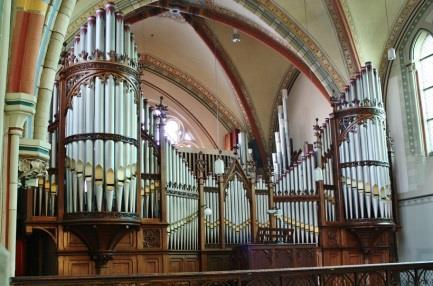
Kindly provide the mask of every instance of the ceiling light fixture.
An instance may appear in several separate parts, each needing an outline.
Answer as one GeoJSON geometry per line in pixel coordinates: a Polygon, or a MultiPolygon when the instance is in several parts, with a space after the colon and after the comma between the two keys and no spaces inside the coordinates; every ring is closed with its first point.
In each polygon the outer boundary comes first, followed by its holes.
{"type": "MultiPolygon", "coordinates": [[[[214,42],[214,64],[215,84],[216,106],[216,125],[217,123],[216,130],[216,143],[219,150],[219,153],[217,158],[214,162],[214,173],[217,175],[223,175],[225,170],[224,162],[221,157],[222,152],[219,146],[219,127],[220,123],[219,120],[219,116],[218,85],[217,64],[217,51],[216,42],[214,42]]],[[[215,21],[214,23],[214,28],[215,26],[215,21]]]]}
{"type": "Polygon", "coordinates": [[[177,16],[181,14],[180,9],[178,8],[170,8],[169,10],[172,14],[177,16]]]}
{"type": "Polygon", "coordinates": [[[233,29],[232,38],[232,42],[235,43],[239,43],[241,39],[240,40],[240,35],[239,31],[235,28],[233,29]]]}
{"type": "MultiPolygon", "coordinates": [[[[390,47],[387,52],[387,57],[389,61],[392,61],[396,59],[396,53],[394,48],[392,47],[390,47]]],[[[385,9],[387,25],[387,37],[389,37],[390,29],[389,25],[389,21],[387,5],[387,0],[383,0],[385,1],[385,9]]]]}

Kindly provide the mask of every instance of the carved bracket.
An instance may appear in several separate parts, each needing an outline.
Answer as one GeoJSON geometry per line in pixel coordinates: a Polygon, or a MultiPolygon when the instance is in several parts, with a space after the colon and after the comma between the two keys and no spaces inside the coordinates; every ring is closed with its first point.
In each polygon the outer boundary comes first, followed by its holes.
{"type": "Polygon", "coordinates": [[[346,226],[350,232],[354,234],[357,239],[362,250],[364,255],[368,255],[372,249],[375,245],[378,238],[383,234],[387,232],[391,233],[396,231],[397,227],[393,222],[387,220],[381,221],[365,221],[353,222],[346,226]]]}
{"type": "Polygon", "coordinates": [[[141,221],[137,215],[132,213],[110,212],[104,213],[77,213],[65,214],[63,223],[65,230],[70,231],[77,235],[86,245],[88,248],[90,258],[95,261],[96,270],[99,274],[102,266],[112,259],[112,254],[115,247],[122,237],[127,233],[134,230],[138,230],[141,221]]]}

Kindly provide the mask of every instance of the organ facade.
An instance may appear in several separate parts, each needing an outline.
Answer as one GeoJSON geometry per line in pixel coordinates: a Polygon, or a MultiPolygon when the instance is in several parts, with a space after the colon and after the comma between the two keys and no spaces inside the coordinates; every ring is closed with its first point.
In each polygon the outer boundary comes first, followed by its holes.
{"type": "Polygon", "coordinates": [[[318,266],[389,262],[395,260],[395,198],[392,192],[385,114],[378,73],[369,62],[348,85],[345,92],[332,98],[333,111],[325,122],[312,122],[311,129],[316,138],[314,142],[307,142],[301,150],[291,149],[288,121],[287,91],[282,90],[282,101],[278,109],[278,127],[275,133],[275,151],[268,166],[256,171],[254,159],[248,148],[246,131],[239,134],[239,148],[234,151],[177,148],[164,134],[164,121],[169,111],[162,100],[153,106],[141,89],[139,57],[133,33],[121,14],[116,12],[113,4],[109,3],[102,9],[98,9],[64,50],[52,99],[49,138],[52,146],[47,174],[26,182],[26,232],[45,231],[52,240],[52,249],[47,260],[58,275],[123,274],[279,267],[318,266]],[[224,162],[224,173],[215,172],[214,164],[219,159],[224,162]]]}

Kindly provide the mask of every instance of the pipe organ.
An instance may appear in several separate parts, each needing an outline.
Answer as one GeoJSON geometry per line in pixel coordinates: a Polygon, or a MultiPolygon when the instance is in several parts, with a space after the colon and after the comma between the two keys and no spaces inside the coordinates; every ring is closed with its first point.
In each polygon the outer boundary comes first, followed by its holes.
{"type": "Polygon", "coordinates": [[[141,203],[140,214],[142,218],[159,218],[161,214],[160,212],[161,196],[161,160],[160,149],[158,145],[159,139],[159,132],[161,120],[157,112],[154,112],[155,107],[148,104],[147,100],[143,98],[140,118],[141,130],[141,160],[140,164],[141,174],[141,203]]]}
{"type": "Polygon", "coordinates": [[[168,231],[169,249],[184,250],[194,250],[198,249],[198,238],[197,240],[199,207],[198,200],[198,189],[196,176],[192,172],[182,154],[171,144],[167,138],[164,139],[166,146],[165,153],[167,180],[167,193],[168,231]]]}
{"type": "Polygon", "coordinates": [[[224,190],[225,194],[224,210],[225,224],[225,240],[227,244],[243,244],[251,242],[251,223],[250,202],[247,197],[247,190],[244,185],[244,183],[239,176],[234,176],[234,178],[227,183],[224,190]]]}
{"type": "Polygon", "coordinates": [[[234,152],[180,148],[171,143],[164,133],[164,122],[168,110],[162,101],[152,105],[141,92],[137,48],[134,37],[122,14],[115,11],[114,5],[110,2],[88,19],[63,54],[53,94],[48,139],[52,146],[48,175],[39,179],[37,184],[27,187],[27,232],[33,228],[46,229],[56,241],[59,275],[110,273],[162,272],[212,270],[232,267],[232,251],[241,245],[263,243],[261,247],[272,249],[277,242],[284,244],[290,254],[290,248],[306,249],[318,254],[311,266],[351,263],[346,257],[357,255],[362,261],[383,262],[392,260],[390,252],[379,245],[373,257],[367,258],[377,239],[389,246],[394,229],[392,197],[387,150],[385,115],[377,72],[368,63],[340,97],[332,99],[334,111],[321,126],[317,121],[313,128],[317,140],[298,151],[292,150],[288,120],[288,92],[283,90],[278,111],[278,127],[274,134],[275,146],[270,170],[256,172],[248,143],[248,133],[239,132],[238,147],[234,152]],[[214,162],[220,158],[225,162],[225,174],[215,174],[214,162]],[[257,238],[259,234],[268,235],[268,239],[257,238]]]}
{"type": "Polygon", "coordinates": [[[131,213],[135,213],[136,205],[137,182],[138,140],[137,123],[139,118],[137,100],[138,91],[135,83],[131,83],[129,76],[136,77],[136,54],[129,58],[124,52],[125,41],[132,47],[136,45],[131,37],[125,39],[124,30],[128,28],[123,24],[123,15],[119,13],[115,14],[113,4],[108,3],[104,10],[98,9],[96,17],[89,17],[87,24],[81,27],[80,32],[74,39],[73,53],[73,62],[65,63],[65,71],[67,77],[72,77],[80,73],[73,70],[77,65],[89,63],[97,64],[92,59],[109,62],[118,67],[128,68],[129,73],[119,75],[109,70],[96,73],[84,80],[78,79],[79,84],[71,83],[73,88],[66,86],[66,109],[60,111],[60,115],[65,117],[65,131],[64,138],[66,153],[65,165],[66,183],[64,190],[66,198],[65,213],[73,213],[113,211],[131,213]],[[105,12],[105,22],[103,17],[105,12]]]}
{"type": "Polygon", "coordinates": [[[368,219],[392,219],[391,188],[390,183],[385,114],[379,78],[376,70],[372,68],[371,64],[367,63],[358,76],[352,80],[346,90],[334,103],[336,111],[335,116],[338,123],[336,132],[338,137],[338,154],[340,169],[340,176],[343,190],[345,213],[345,218],[349,220],[368,219]],[[352,113],[347,113],[351,110],[357,111],[352,113]]]}

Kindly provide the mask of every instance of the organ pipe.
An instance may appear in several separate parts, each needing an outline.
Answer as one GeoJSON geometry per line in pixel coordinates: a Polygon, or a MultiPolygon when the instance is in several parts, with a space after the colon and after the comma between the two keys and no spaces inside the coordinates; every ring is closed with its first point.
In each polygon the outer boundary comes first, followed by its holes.
{"type": "MultiPolygon", "coordinates": [[[[67,86],[65,98],[71,98],[66,110],[61,110],[61,116],[66,116],[65,129],[62,141],[65,145],[66,154],[65,165],[65,173],[66,213],[115,211],[122,212],[136,212],[136,192],[137,182],[136,178],[137,148],[139,141],[137,141],[138,127],[136,123],[140,116],[137,105],[137,99],[139,95],[137,67],[124,60],[125,56],[125,40],[124,31],[130,29],[124,25],[123,14],[115,12],[114,3],[108,2],[103,9],[96,9],[96,16],[90,16],[73,40],[73,56],[66,55],[63,69],[59,72],[66,78],[74,78],[76,71],[73,66],[77,64],[83,65],[82,69],[90,73],[85,67],[96,59],[95,66],[102,65],[105,60],[116,64],[112,65],[113,71],[102,69],[104,73],[100,72],[89,80],[85,81],[77,81],[79,86],[75,89],[71,86],[67,86]]],[[[53,105],[53,113],[57,108],[57,95],[53,105]]],[[[58,140],[54,133],[52,141],[58,140]]],[[[126,33],[131,37],[131,32],[126,33]]]]}
{"type": "Polygon", "coordinates": [[[345,216],[348,220],[371,219],[392,219],[390,202],[391,189],[388,169],[389,165],[387,154],[385,118],[379,77],[377,72],[370,63],[366,63],[357,77],[352,80],[346,90],[335,102],[335,116],[338,123],[338,132],[343,140],[337,145],[340,159],[341,179],[344,198],[345,216]],[[344,112],[344,116],[340,115],[344,112]]]}

